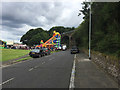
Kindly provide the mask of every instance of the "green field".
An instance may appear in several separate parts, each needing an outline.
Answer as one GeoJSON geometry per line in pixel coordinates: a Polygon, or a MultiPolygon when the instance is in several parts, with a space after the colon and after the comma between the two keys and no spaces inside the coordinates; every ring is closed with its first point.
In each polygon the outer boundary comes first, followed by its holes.
{"type": "Polygon", "coordinates": [[[28,54],[30,51],[31,50],[26,50],[12,49],[1,49],[0,53],[2,56],[2,60],[0,58],[0,62],[1,61],[6,61],[18,58],[28,54]],[[1,53],[2,51],[2,55],[1,53]]]}

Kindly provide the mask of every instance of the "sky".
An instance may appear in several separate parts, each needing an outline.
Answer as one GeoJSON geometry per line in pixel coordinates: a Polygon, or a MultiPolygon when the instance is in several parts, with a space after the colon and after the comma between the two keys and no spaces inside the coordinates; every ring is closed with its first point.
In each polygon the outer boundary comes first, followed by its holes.
{"type": "Polygon", "coordinates": [[[2,14],[0,14],[0,20],[2,20],[2,22],[0,22],[0,26],[3,28],[0,28],[1,32],[1,39],[6,41],[9,40],[13,40],[16,42],[20,42],[20,38],[28,31],[31,29],[40,28],[40,27],[44,29],[44,30],[48,30],[54,26],[74,27],[78,27],[83,20],[83,15],[79,16],[78,17],[79,10],[83,9],[82,8],[82,4],[83,0],[82,0],[75,2],[71,1],[67,2],[55,2],[57,1],[49,2],[2,2],[2,8],[1,6],[2,12],[2,14]]]}

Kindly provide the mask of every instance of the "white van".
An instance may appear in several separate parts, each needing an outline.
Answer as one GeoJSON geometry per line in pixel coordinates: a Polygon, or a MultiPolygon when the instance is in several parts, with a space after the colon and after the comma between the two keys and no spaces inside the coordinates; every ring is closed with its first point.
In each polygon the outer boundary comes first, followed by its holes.
{"type": "Polygon", "coordinates": [[[65,45],[63,45],[62,48],[63,51],[67,49],[67,46],[65,45]]]}

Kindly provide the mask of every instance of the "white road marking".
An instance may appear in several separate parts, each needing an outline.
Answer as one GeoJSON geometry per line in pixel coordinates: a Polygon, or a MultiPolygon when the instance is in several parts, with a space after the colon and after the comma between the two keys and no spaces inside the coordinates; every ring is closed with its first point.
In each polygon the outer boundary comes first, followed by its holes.
{"type": "Polygon", "coordinates": [[[75,53],[74,59],[76,59],[76,55],[75,53]]]}
{"type": "Polygon", "coordinates": [[[52,60],[56,58],[51,58],[48,60],[52,60]]]}
{"type": "Polygon", "coordinates": [[[35,68],[31,68],[31,69],[28,70],[31,71],[35,68]]]}
{"type": "Polygon", "coordinates": [[[75,88],[74,82],[75,76],[75,65],[76,61],[75,63],[76,58],[76,54],[75,53],[74,59],[73,66],[71,74],[70,82],[69,89],[70,90],[74,88],[75,88]]]}
{"type": "Polygon", "coordinates": [[[33,68],[38,68],[40,66],[36,66],[33,68]]]}
{"type": "Polygon", "coordinates": [[[15,78],[12,78],[0,84],[1,85],[6,84],[6,83],[11,81],[15,78]]]}
{"type": "MultiPolygon", "coordinates": [[[[29,69],[28,71],[32,71],[34,69],[39,67],[40,66],[36,66],[34,67],[29,69]]],[[[44,64],[46,62],[41,63],[44,64]]]]}

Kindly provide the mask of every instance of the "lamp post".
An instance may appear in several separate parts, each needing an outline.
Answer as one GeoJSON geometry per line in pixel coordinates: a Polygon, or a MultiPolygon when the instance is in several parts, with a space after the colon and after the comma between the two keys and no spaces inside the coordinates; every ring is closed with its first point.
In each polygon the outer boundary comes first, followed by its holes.
{"type": "Polygon", "coordinates": [[[90,7],[89,20],[89,59],[91,59],[91,17],[92,19],[91,13],[92,15],[91,8],[92,0],[90,2],[90,7]]]}

